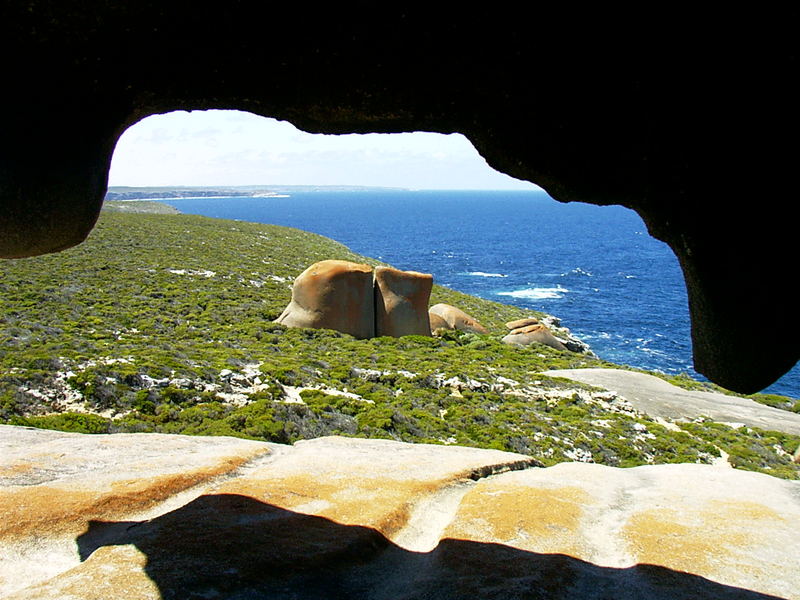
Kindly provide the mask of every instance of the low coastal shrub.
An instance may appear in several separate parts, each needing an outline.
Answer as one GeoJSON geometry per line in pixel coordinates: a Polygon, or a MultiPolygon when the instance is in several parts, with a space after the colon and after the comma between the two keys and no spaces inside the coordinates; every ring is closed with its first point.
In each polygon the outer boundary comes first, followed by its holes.
{"type": "Polygon", "coordinates": [[[111,432],[111,421],[98,415],[81,413],[66,412],[66,413],[47,415],[48,416],[19,417],[10,420],[10,424],[70,432],[92,434],[107,433],[111,432]]]}
{"type": "MultiPolygon", "coordinates": [[[[505,322],[527,316],[530,312],[434,286],[431,302],[458,305],[490,329],[490,336],[448,330],[440,337],[413,336],[359,340],[335,331],[290,329],[272,322],[289,301],[291,281],[312,262],[332,258],[379,264],[327,238],[288,228],[180,215],[103,214],[87,243],[58,254],[1,263],[0,294],[0,422],[86,433],[151,432],[232,436],[283,443],[325,435],[343,435],[499,449],[527,454],[546,466],[567,460],[583,460],[621,467],[670,462],[710,462],[724,449],[736,466],[794,479],[798,472],[786,456],[800,441],[796,436],[694,423],[677,432],[596,397],[591,387],[541,375],[544,370],[615,365],[587,356],[536,345],[520,348],[501,343],[505,322]]],[[[782,399],[767,398],[762,401],[784,408],[782,399]]]]}

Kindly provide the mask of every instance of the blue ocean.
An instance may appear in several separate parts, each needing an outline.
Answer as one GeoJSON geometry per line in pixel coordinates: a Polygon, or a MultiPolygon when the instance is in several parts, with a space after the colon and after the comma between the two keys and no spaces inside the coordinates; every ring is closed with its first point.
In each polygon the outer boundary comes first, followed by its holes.
{"type": "MultiPolygon", "coordinates": [[[[603,207],[579,203],[561,204],[540,191],[417,191],[373,190],[288,192],[288,197],[244,197],[165,200],[183,213],[296,227],[335,239],[356,252],[385,261],[398,268],[432,273],[436,283],[483,298],[554,314],[601,357],[610,361],[667,373],[686,373],[702,379],[693,369],[686,292],[678,262],[667,245],[649,236],[642,220],[634,211],[619,206],[603,207]]],[[[800,397],[800,365],[764,391],[800,397]]]]}

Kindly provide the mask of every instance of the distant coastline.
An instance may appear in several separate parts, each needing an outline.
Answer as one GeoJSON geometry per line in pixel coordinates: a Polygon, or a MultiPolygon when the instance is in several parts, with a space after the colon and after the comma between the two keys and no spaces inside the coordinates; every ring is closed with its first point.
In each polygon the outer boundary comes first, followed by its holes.
{"type": "Polygon", "coordinates": [[[103,211],[130,213],[159,214],[176,215],[181,213],[181,211],[170,205],[152,200],[139,199],[135,200],[111,201],[106,201],[102,207],[103,211]]]}
{"type": "Polygon", "coordinates": [[[119,186],[110,186],[105,197],[105,201],[171,200],[178,199],[221,199],[235,197],[287,198],[293,193],[326,192],[390,192],[395,191],[400,192],[409,191],[403,188],[338,185],[323,186],[317,185],[273,185],[271,186],[164,186],[149,187],[119,186]]]}

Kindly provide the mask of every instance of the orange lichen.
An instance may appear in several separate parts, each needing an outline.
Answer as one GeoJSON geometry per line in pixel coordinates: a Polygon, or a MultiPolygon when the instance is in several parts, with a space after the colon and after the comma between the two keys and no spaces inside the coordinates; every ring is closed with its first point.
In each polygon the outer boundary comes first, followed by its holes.
{"type": "Polygon", "coordinates": [[[585,507],[591,500],[585,491],[576,487],[566,487],[547,489],[505,484],[501,486],[479,485],[464,497],[455,520],[445,531],[446,537],[479,541],[494,541],[537,552],[559,553],[580,557],[582,553],[580,526],[585,507]]]}
{"type": "Polygon", "coordinates": [[[9,464],[0,466],[0,477],[12,477],[29,474],[36,469],[36,465],[30,462],[25,461],[12,464],[9,464]]]}
{"type": "Polygon", "coordinates": [[[120,480],[112,483],[109,489],[77,489],[69,484],[16,487],[0,491],[0,538],[9,540],[45,533],[49,535],[75,534],[84,530],[89,520],[115,520],[126,514],[147,509],[171,496],[216,477],[231,472],[256,456],[265,453],[260,447],[256,452],[222,459],[214,465],[160,476],[131,480],[120,480]]]}
{"type": "Polygon", "coordinates": [[[708,503],[707,507],[694,511],[663,508],[644,511],[631,516],[623,530],[623,535],[636,562],[655,564],[678,570],[711,577],[721,569],[746,568],[752,564],[752,556],[748,556],[748,548],[763,546],[758,520],[770,528],[785,520],[772,509],[758,503],[714,500],[708,503]],[[747,523],[747,528],[742,527],[742,523],[747,523]]]}

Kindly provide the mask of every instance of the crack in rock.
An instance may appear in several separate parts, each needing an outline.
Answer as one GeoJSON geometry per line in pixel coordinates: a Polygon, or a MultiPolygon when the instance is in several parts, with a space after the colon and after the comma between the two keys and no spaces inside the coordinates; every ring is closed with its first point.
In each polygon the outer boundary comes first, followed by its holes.
{"type": "Polygon", "coordinates": [[[438,545],[444,532],[456,516],[462,500],[466,494],[478,481],[500,475],[504,473],[542,466],[538,461],[532,459],[486,465],[473,469],[453,483],[449,484],[416,502],[410,512],[408,520],[404,527],[391,538],[395,544],[406,550],[414,552],[430,552],[438,545]]]}

